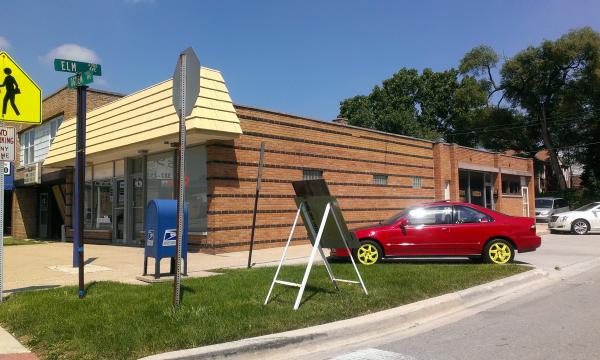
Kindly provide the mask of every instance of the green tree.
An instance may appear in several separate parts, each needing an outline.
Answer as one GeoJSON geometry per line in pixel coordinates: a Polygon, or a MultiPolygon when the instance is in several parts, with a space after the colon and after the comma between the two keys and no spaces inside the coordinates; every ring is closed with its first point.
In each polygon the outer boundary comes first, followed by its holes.
{"type": "Polygon", "coordinates": [[[559,163],[557,151],[561,151],[563,163],[568,163],[577,157],[582,158],[578,151],[572,151],[589,132],[590,95],[594,90],[593,84],[599,76],[598,68],[600,49],[600,34],[587,27],[569,32],[555,41],[547,40],[537,47],[531,46],[504,61],[500,71],[501,81],[495,81],[493,75],[494,69],[498,66],[499,56],[489,46],[479,46],[468,52],[462,60],[459,68],[461,73],[478,78],[487,89],[489,101],[494,96],[498,97],[497,104],[498,110],[505,99],[512,109],[490,112],[487,118],[483,118],[488,124],[488,131],[496,134],[494,139],[487,136],[480,137],[480,142],[485,146],[497,147],[522,145],[519,149],[533,151],[539,142],[550,154],[551,167],[561,189],[566,189],[566,183],[559,163]],[[529,140],[529,146],[523,143],[524,138],[529,140]],[[514,132],[504,131],[513,128],[514,132]]]}
{"type": "Polygon", "coordinates": [[[464,132],[482,114],[487,103],[487,96],[481,82],[471,77],[461,77],[456,69],[438,72],[426,68],[421,74],[415,69],[403,68],[388,79],[384,80],[381,86],[376,86],[368,96],[359,95],[342,101],[340,105],[340,116],[348,119],[350,124],[411,136],[424,138],[432,140],[445,139],[465,145],[474,145],[476,141],[472,134],[464,132]]]}
{"type": "MultiPolygon", "coordinates": [[[[496,82],[492,74],[493,69],[495,69],[499,61],[499,56],[490,46],[482,45],[474,48],[465,54],[460,63],[459,70],[462,75],[468,74],[481,79],[481,86],[487,90],[488,94],[488,101],[497,92],[501,92],[502,88],[496,82]]],[[[502,98],[502,96],[498,103],[498,107],[502,98]]]]}
{"type": "Polygon", "coordinates": [[[539,122],[543,143],[550,156],[551,165],[561,190],[566,189],[566,183],[559,164],[555,143],[563,139],[574,139],[564,132],[575,128],[566,122],[558,123],[565,108],[577,108],[577,104],[567,101],[573,98],[573,90],[586,88],[586,84],[596,79],[600,56],[600,34],[587,27],[582,29],[572,31],[564,35],[555,41],[546,40],[539,47],[529,47],[505,62],[501,70],[502,80],[501,86],[507,99],[514,105],[524,109],[539,122]]]}

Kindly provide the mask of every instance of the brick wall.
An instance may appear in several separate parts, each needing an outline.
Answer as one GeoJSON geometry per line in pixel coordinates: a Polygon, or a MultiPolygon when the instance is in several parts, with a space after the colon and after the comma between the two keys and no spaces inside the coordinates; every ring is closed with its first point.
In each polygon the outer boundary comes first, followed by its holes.
{"type": "Polygon", "coordinates": [[[455,167],[454,154],[449,148],[453,145],[442,143],[437,143],[434,147],[434,176],[435,180],[434,184],[435,190],[435,200],[443,200],[445,195],[444,192],[446,182],[450,181],[450,199],[458,197],[457,193],[453,194],[455,185],[456,185],[456,193],[459,187],[455,184],[457,181],[457,177],[455,175],[456,170],[455,167]]]}
{"type": "Polygon", "coordinates": [[[523,216],[523,204],[522,197],[518,196],[506,196],[506,195],[502,197],[501,210],[498,211],[508,214],[518,216],[523,216]]]}
{"type": "Polygon", "coordinates": [[[38,211],[37,204],[38,200],[36,188],[16,188],[13,192],[12,215],[12,236],[19,239],[30,238],[35,238],[37,235],[37,217],[38,211]]]}
{"type": "Polygon", "coordinates": [[[497,190],[498,196],[495,202],[496,210],[510,215],[523,216],[523,198],[519,196],[502,195],[502,179],[503,173],[511,173],[521,176],[527,176],[527,184],[529,191],[529,215],[534,217],[534,191],[533,160],[459,146],[455,144],[438,143],[434,145],[435,183],[435,193],[436,199],[443,199],[444,183],[449,180],[451,187],[450,200],[459,201],[459,188],[458,173],[461,166],[468,170],[494,173],[496,177],[494,185],[497,190]]]}
{"type": "MultiPolygon", "coordinates": [[[[425,141],[375,132],[288,115],[238,106],[237,111],[244,134],[235,141],[215,141],[207,144],[208,191],[208,235],[202,245],[209,251],[215,252],[247,249],[250,236],[260,143],[265,142],[265,164],[258,210],[255,238],[257,248],[283,245],[287,239],[296,211],[292,181],[303,180],[303,169],[321,170],[333,195],[337,197],[349,227],[355,227],[383,220],[412,204],[434,200],[433,143],[425,141]],[[387,175],[387,185],[375,185],[372,178],[374,174],[387,175]],[[412,176],[421,176],[422,188],[412,189],[412,176]]],[[[306,241],[305,228],[299,227],[294,237],[298,241],[306,241]]]]}

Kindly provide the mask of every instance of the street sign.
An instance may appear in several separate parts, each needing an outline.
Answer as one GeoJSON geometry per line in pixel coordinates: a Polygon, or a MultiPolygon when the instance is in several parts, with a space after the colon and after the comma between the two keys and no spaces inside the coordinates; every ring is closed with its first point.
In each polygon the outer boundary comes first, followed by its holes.
{"type": "Polygon", "coordinates": [[[190,115],[196,102],[200,88],[200,62],[193,49],[189,47],[180,54],[173,77],[173,104],[179,117],[179,139],[177,175],[178,182],[177,191],[177,214],[175,274],[173,293],[173,305],[177,308],[180,304],[181,276],[181,265],[184,224],[185,184],[185,161],[186,139],[186,117],[190,115]]]}
{"type": "Polygon", "coordinates": [[[2,111],[0,121],[40,124],[42,120],[42,116],[41,112],[42,106],[42,91],[38,86],[19,66],[6,52],[0,52],[0,97],[2,105],[2,111]]]}
{"type": "Polygon", "coordinates": [[[184,62],[178,61],[173,76],[173,104],[177,112],[180,113],[182,106],[181,98],[183,95],[186,106],[185,112],[182,116],[186,117],[190,115],[193,109],[200,90],[200,62],[193,49],[191,47],[184,50],[181,54],[182,58],[186,60],[184,62]],[[184,78],[182,78],[182,66],[184,69],[184,78]]]}
{"type": "Polygon", "coordinates": [[[75,73],[75,75],[68,78],[67,84],[69,88],[77,89],[76,144],[75,143],[76,150],[73,212],[73,267],[79,266],[79,298],[84,298],[86,293],[84,283],[84,204],[85,161],[86,155],[85,147],[86,133],[85,127],[86,125],[86,84],[93,82],[93,75],[101,76],[101,66],[98,64],[88,63],[62,59],[54,59],[54,66],[56,71],[75,73]]]}
{"type": "Polygon", "coordinates": [[[41,162],[38,162],[31,165],[25,167],[24,172],[24,176],[23,180],[25,185],[34,184],[41,184],[41,162]]]}
{"type": "Polygon", "coordinates": [[[93,82],[93,73],[89,71],[80,74],[79,73],[75,75],[68,78],[68,87],[72,89],[74,89],[80,86],[82,86],[93,82]]]}
{"type": "Polygon", "coordinates": [[[4,162],[3,170],[4,178],[4,190],[14,190],[14,170],[13,166],[11,162],[4,162]]]}
{"type": "Polygon", "coordinates": [[[13,162],[15,159],[15,127],[0,126],[0,162],[6,161],[13,162]]]}
{"type": "Polygon", "coordinates": [[[101,69],[101,65],[97,64],[61,59],[54,59],[54,65],[55,71],[69,72],[74,73],[82,73],[90,71],[92,75],[101,76],[102,74],[101,69]]]}

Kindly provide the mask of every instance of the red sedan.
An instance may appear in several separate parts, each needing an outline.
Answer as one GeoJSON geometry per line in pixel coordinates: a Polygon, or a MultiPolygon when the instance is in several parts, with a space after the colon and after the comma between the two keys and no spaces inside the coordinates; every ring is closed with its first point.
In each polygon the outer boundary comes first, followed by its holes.
{"type": "MultiPolygon", "coordinates": [[[[501,264],[512,262],[516,251],[520,253],[533,251],[541,245],[541,239],[536,233],[534,218],[510,216],[469,203],[455,202],[436,202],[409,208],[378,225],[353,230],[361,243],[361,247],[353,251],[355,258],[364,265],[372,265],[384,258],[434,256],[456,256],[482,259],[487,262],[501,264]]],[[[337,249],[331,251],[332,257],[348,257],[347,249],[337,249]]]]}

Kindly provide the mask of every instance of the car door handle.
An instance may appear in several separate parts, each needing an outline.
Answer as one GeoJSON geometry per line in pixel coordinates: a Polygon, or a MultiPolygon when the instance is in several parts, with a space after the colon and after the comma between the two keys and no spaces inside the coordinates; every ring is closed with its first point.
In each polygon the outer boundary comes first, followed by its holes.
{"type": "Polygon", "coordinates": [[[449,231],[449,228],[447,227],[442,227],[441,230],[444,231],[449,231]]]}

